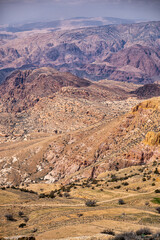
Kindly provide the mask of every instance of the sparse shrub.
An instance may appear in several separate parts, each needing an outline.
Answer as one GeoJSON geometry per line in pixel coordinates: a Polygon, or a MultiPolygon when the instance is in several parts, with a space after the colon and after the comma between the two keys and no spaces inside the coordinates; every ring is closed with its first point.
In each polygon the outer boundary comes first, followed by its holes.
{"type": "Polygon", "coordinates": [[[59,192],[58,195],[60,197],[62,197],[63,196],[61,192],[59,192]]]}
{"type": "Polygon", "coordinates": [[[146,181],[146,178],[144,177],[143,176],[142,181],[146,181]]]}
{"type": "Polygon", "coordinates": [[[94,179],[92,180],[92,184],[97,184],[98,182],[98,180],[94,179]]]}
{"type": "Polygon", "coordinates": [[[65,191],[65,186],[62,186],[61,189],[63,191],[65,191]]]}
{"type": "Polygon", "coordinates": [[[160,214],[160,207],[157,207],[156,209],[159,214],[160,214]]]}
{"type": "Polygon", "coordinates": [[[113,182],[117,181],[117,179],[116,175],[112,174],[111,177],[111,182],[113,182]]]}
{"type": "Polygon", "coordinates": [[[100,191],[104,191],[101,187],[100,191]]]}
{"type": "Polygon", "coordinates": [[[151,235],[152,233],[150,229],[148,228],[144,228],[137,230],[136,233],[138,236],[151,235]]]}
{"type": "Polygon", "coordinates": [[[49,195],[50,198],[55,198],[54,191],[51,191],[49,195]]]}
{"type": "Polygon", "coordinates": [[[33,194],[37,194],[39,193],[32,191],[34,190],[28,190],[28,192],[33,194]]]}
{"type": "Polygon", "coordinates": [[[140,190],[140,187],[137,187],[137,190],[140,190]]]}
{"type": "Polygon", "coordinates": [[[66,192],[64,193],[64,197],[68,198],[69,196],[70,198],[70,194],[66,192]]]}
{"type": "Polygon", "coordinates": [[[154,161],[152,165],[152,166],[156,166],[157,165],[157,161],[154,161]]]}
{"type": "Polygon", "coordinates": [[[79,217],[83,216],[83,214],[77,214],[78,218],[79,217]]]}
{"type": "Polygon", "coordinates": [[[13,215],[11,214],[6,214],[5,216],[8,221],[16,221],[13,217],[13,215]]]}
{"type": "Polygon", "coordinates": [[[132,232],[125,232],[127,233],[120,234],[114,237],[113,240],[135,240],[133,239],[138,240],[136,237],[136,234],[132,232]]]}
{"type": "Polygon", "coordinates": [[[5,190],[7,188],[3,187],[2,186],[1,190],[5,190]]]}
{"type": "Polygon", "coordinates": [[[71,190],[71,188],[69,186],[67,189],[66,187],[66,192],[70,192],[71,190]]]}
{"type": "Polygon", "coordinates": [[[19,226],[19,228],[22,228],[26,226],[26,224],[25,223],[21,223],[19,226]]]}
{"type": "Polygon", "coordinates": [[[156,189],[155,192],[156,193],[160,193],[160,189],[156,189]]]}
{"type": "Polygon", "coordinates": [[[28,222],[29,220],[30,219],[26,216],[23,218],[25,222],[28,222]]]}
{"type": "Polygon", "coordinates": [[[124,205],[125,203],[123,199],[119,199],[118,201],[119,205],[124,205]]]}
{"type": "Polygon", "coordinates": [[[106,234],[110,235],[115,236],[115,232],[114,231],[109,229],[106,229],[104,230],[100,233],[105,234],[106,234]]]}
{"type": "Polygon", "coordinates": [[[93,191],[95,188],[96,187],[92,187],[93,191]]]}
{"type": "Polygon", "coordinates": [[[39,196],[39,198],[45,198],[45,194],[43,193],[42,192],[39,196]]]}
{"type": "Polygon", "coordinates": [[[124,186],[128,186],[130,184],[127,182],[123,182],[122,185],[124,186]]]}
{"type": "Polygon", "coordinates": [[[96,205],[96,201],[94,200],[87,200],[85,204],[87,205],[85,206],[91,207],[95,207],[96,205]]]}
{"type": "Polygon", "coordinates": [[[145,205],[148,206],[149,206],[149,202],[145,202],[145,205]]]}
{"type": "Polygon", "coordinates": [[[37,194],[37,192],[32,191],[34,190],[29,190],[24,188],[20,188],[20,191],[25,192],[32,193],[33,194],[37,194]]]}
{"type": "Polygon", "coordinates": [[[96,187],[100,187],[102,185],[98,184],[97,183],[96,187]]]}
{"type": "Polygon", "coordinates": [[[120,189],[122,187],[119,185],[114,187],[116,189],[120,189]]]}
{"type": "Polygon", "coordinates": [[[24,216],[24,213],[21,211],[20,210],[18,214],[20,217],[24,216]]]}
{"type": "Polygon", "coordinates": [[[92,186],[90,184],[86,184],[86,188],[87,186],[88,188],[92,186]]]}
{"type": "Polygon", "coordinates": [[[147,177],[147,180],[150,180],[151,178],[151,176],[149,174],[147,177]]]}
{"type": "Polygon", "coordinates": [[[152,186],[155,186],[155,183],[152,183],[152,186]]]}
{"type": "Polygon", "coordinates": [[[158,240],[160,239],[159,236],[160,238],[160,233],[153,234],[150,229],[146,228],[143,228],[135,232],[127,232],[120,234],[119,234],[113,238],[111,239],[114,240],[144,240],[142,239],[149,240],[158,240]]]}

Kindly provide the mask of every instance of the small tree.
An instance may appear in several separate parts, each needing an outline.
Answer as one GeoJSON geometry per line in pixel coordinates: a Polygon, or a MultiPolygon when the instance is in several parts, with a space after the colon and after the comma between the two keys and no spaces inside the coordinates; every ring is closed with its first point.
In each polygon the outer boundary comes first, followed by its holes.
{"type": "Polygon", "coordinates": [[[154,173],[159,175],[160,174],[157,168],[156,168],[154,172],[154,173]]]}

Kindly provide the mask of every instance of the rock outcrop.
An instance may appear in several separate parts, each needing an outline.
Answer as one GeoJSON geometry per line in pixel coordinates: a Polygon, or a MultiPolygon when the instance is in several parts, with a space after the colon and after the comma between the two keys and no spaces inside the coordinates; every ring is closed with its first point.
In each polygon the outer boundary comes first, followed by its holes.
{"type": "Polygon", "coordinates": [[[152,146],[159,145],[160,143],[160,132],[157,133],[153,132],[148,132],[145,138],[145,139],[144,143],[152,146]]]}

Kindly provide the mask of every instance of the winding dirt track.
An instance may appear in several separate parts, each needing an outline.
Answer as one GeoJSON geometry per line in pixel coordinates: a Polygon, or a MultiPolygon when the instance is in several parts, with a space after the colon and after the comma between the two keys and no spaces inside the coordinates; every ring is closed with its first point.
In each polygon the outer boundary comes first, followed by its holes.
{"type": "MultiPolygon", "coordinates": [[[[14,206],[33,207],[39,206],[44,207],[81,207],[86,205],[84,204],[52,204],[46,203],[48,204],[41,203],[43,204],[0,204],[0,207],[14,206]]],[[[128,196],[123,196],[123,199],[127,199],[128,198],[137,196],[142,195],[146,195],[154,193],[154,191],[150,191],[150,192],[143,193],[131,194],[126,195],[128,196]]],[[[101,205],[101,204],[110,202],[115,201],[120,199],[121,198],[117,197],[115,198],[114,198],[107,200],[97,202],[97,205],[101,205]]],[[[124,192],[120,192],[118,193],[122,193],[124,192]]],[[[152,211],[151,213],[153,213],[152,211]]],[[[154,214],[156,214],[155,212],[154,214]]]]}

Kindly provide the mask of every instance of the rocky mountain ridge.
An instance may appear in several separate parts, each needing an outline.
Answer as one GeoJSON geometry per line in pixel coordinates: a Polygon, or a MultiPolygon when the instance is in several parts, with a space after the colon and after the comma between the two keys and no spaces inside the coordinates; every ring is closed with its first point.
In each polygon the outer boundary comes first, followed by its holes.
{"type": "Polygon", "coordinates": [[[50,32],[47,29],[45,32],[37,33],[33,30],[28,33],[16,33],[17,38],[13,39],[2,39],[1,41],[0,56],[2,60],[0,66],[1,69],[6,68],[17,68],[31,66],[39,67],[46,66],[51,66],[61,71],[69,71],[80,77],[86,77],[94,80],[98,80],[106,78],[114,80],[126,81],[140,83],[149,83],[153,82],[155,76],[159,76],[160,70],[160,55],[159,51],[160,47],[159,33],[160,29],[160,22],[147,22],[143,23],[131,24],[111,25],[88,28],[73,29],[73,30],[50,32]]]}

